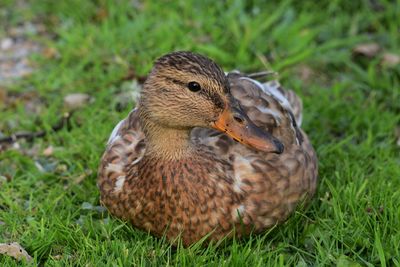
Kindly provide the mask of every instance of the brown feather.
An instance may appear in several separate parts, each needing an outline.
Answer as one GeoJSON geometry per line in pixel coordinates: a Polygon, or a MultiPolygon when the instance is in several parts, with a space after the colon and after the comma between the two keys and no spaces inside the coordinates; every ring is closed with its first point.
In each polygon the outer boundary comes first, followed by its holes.
{"type": "Polygon", "coordinates": [[[232,73],[222,77],[218,67],[201,56],[185,52],[160,59],[156,65],[157,70],[152,72],[153,76],[146,83],[138,109],[133,110],[126,119],[121,122],[113,133],[100,163],[98,181],[101,193],[101,201],[114,215],[129,221],[137,227],[158,236],[164,235],[173,243],[179,236],[185,245],[189,245],[209,234],[208,240],[218,240],[226,236],[241,236],[249,234],[253,229],[260,232],[286,219],[300,202],[313,196],[317,181],[317,160],[316,155],[305,133],[300,129],[302,106],[300,100],[294,92],[285,90],[275,82],[262,84],[238,73],[232,73]],[[157,79],[166,75],[176,78],[176,73],[180,73],[182,78],[188,80],[201,77],[202,85],[207,84],[209,92],[213,92],[223,99],[230,93],[236,98],[251,120],[259,127],[270,133],[284,144],[286,150],[281,154],[266,153],[254,150],[234,141],[225,134],[201,125],[201,115],[195,112],[203,107],[203,117],[211,117],[221,109],[212,106],[212,100],[204,98],[193,110],[192,114],[187,114],[185,103],[187,99],[184,92],[176,93],[176,100],[169,100],[168,96],[161,97],[154,94],[164,85],[157,79]],[[193,121],[193,127],[183,126],[193,121]],[[161,109],[169,114],[163,114],[155,108],[161,109]],[[156,119],[162,123],[156,124],[156,119]]]}

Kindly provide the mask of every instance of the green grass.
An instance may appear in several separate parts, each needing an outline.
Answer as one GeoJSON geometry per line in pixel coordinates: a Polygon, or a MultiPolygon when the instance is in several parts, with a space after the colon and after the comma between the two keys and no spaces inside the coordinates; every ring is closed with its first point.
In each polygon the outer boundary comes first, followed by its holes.
{"type": "MultiPolygon", "coordinates": [[[[376,42],[386,51],[400,54],[400,1],[339,1],[283,1],[278,4],[240,1],[171,1],[162,3],[133,1],[33,1],[24,6],[15,5],[12,0],[0,2],[0,25],[11,27],[25,21],[39,21],[45,24],[53,38],[32,35],[32,39],[57,51],[60,56],[48,58],[39,53],[30,57],[38,70],[33,74],[6,87],[9,93],[36,92],[42,107],[40,112],[28,112],[22,101],[10,106],[0,106],[0,131],[7,135],[17,131],[49,129],[64,113],[63,96],[73,92],[85,92],[94,97],[94,101],[73,114],[72,128],[51,133],[42,139],[20,143],[21,149],[11,149],[0,153],[0,174],[11,174],[12,180],[0,184],[0,233],[0,242],[18,241],[34,258],[35,264],[54,266],[154,266],[169,265],[256,266],[277,265],[400,266],[400,148],[396,143],[395,129],[400,125],[400,65],[388,67],[380,65],[381,53],[371,59],[352,55],[353,47],[361,43],[376,42]],[[129,89],[129,83],[123,78],[134,71],[138,75],[146,75],[156,57],[174,50],[190,50],[200,52],[214,59],[227,70],[235,68],[244,71],[271,69],[279,72],[279,78],[284,86],[292,88],[302,96],[305,109],[303,126],[317,151],[320,162],[320,178],[317,194],[307,210],[298,212],[285,223],[261,235],[208,247],[172,248],[166,242],[139,231],[91,206],[99,206],[99,193],[96,186],[96,170],[106,141],[114,125],[128,113],[135,103],[116,109],[116,95],[129,89]],[[55,148],[52,157],[43,156],[41,151],[50,145],[55,148]],[[79,176],[92,171],[80,184],[73,183],[79,176]],[[312,70],[309,78],[300,74],[305,67],[312,70]],[[45,172],[38,170],[35,161],[45,167],[45,172]],[[33,147],[40,152],[26,154],[33,147]]],[[[0,256],[0,266],[19,265],[12,258],[0,256]]],[[[6,34],[2,26],[0,37],[6,34]]]]}

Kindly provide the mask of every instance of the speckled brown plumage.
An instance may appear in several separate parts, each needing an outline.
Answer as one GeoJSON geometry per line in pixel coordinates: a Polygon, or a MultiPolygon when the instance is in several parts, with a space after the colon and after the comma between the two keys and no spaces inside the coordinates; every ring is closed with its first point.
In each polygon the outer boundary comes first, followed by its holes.
{"type": "MultiPolygon", "coordinates": [[[[246,235],[251,231],[261,232],[277,223],[284,221],[300,202],[311,197],[315,191],[317,179],[317,161],[315,153],[307,137],[300,128],[302,107],[300,100],[293,91],[285,90],[275,81],[262,84],[237,72],[225,75],[217,65],[206,57],[187,52],[177,52],[165,56],[158,60],[143,88],[138,107],[115,127],[100,164],[98,181],[101,192],[101,201],[114,215],[129,221],[137,227],[159,236],[165,235],[172,243],[180,236],[184,244],[189,245],[208,235],[208,240],[217,240],[233,234],[240,236],[246,235]],[[245,124],[239,121],[246,128],[248,118],[261,130],[268,133],[272,144],[283,143],[284,151],[280,154],[262,151],[235,141],[223,132],[210,128],[224,110],[233,107],[244,113],[245,124]],[[194,79],[202,85],[202,92],[194,93],[187,90],[186,84],[194,79]]],[[[229,128],[224,131],[230,135],[229,128]]]]}

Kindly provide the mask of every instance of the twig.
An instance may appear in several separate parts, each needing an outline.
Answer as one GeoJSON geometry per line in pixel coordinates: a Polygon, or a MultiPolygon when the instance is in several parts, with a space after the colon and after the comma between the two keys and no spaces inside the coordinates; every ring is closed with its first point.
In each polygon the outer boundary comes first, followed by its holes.
{"type": "MultiPolygon", "coordinates": [[[[18,132],[9,136],[4,137],[0,138],[0,144],[3,143],[9,143],[11,144],[15,142],[20,139],[26,139],[30,141],[34,139],[35,138],[39,138],[43,137],[48,133],[44,130],[40,130],[42,131],[32,132],[18,132]]],[[[61,130],[64,126],[69,125],[69,122],[72,115],[72,112],[66,112],[58,122],[52,126],[52,131],[56,132],[57,131],[61,130]]]]}
{"type": "Polygon", "coordinates": [[[246,76],[253,79],[262,78],[272,75],[277,75],[278,73],[274,71],[263,71],[259,72],[248,74],[246,76]]]}

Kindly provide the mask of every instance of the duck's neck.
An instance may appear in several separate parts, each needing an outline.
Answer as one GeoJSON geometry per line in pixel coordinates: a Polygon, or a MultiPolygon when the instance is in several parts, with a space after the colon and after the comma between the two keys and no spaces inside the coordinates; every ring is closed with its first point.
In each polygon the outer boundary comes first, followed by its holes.
{"type": "Polygon", "coordinates": [[[146,137],[146,152],[145,156],[149,156],[161,159],[174,160],[178,160],[186,157],[190,157],[194,150],[194,146],[190,140],[190,133],[191,129],[183,129],[169,128],[147,121],[141,126],[144,132],[146,137]]]}

